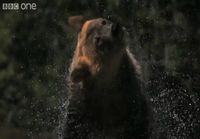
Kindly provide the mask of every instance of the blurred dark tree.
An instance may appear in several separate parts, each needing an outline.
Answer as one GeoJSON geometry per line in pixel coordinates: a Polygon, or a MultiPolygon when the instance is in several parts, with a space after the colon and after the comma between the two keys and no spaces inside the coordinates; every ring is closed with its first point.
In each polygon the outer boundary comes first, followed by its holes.
{"type": "Polygon", "coordinates": [[[142,65],[143,77],[147,87],[146,91],[150,97],[156,119],[155,124],[156,133],[152,133],[158,138],[193,138],[195,139],[200,137],[200,77],[200,49],[199,45],[200,31],[200,1],[196,0],[184,0],[180,1],[176,0],[156,0],[152,1],[146,0],[69,0],[54,0],[50,1],[45,0],[41,1],[34,1],[37,5],[37,11],[0,11],[0,116],[0,122],[1,128],[13,128],[28,132],[32,136],[47,132],[52,133],[59,125],[59,120],[62,120],[62,106],[67,97],[67,92],[66,79],[68,67],[76,42],[76,34],[67,24],[67,20],[69,16],[81,14],[89,18],[103,17],[112,19],[113,17],[124,26],[129,35],[129,45],[142,65]]]}

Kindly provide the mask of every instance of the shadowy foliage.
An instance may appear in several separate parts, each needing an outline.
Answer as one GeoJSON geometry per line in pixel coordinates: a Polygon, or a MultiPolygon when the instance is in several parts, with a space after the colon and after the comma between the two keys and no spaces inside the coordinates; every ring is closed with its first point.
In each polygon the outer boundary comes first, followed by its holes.
{"type": "Polygon", "coordinates": [[[153,134],[154,138],[200,138],[200,132],[200,54],[199,40],[200,36],[200,1],[196,0],[184,0],[180,1],[176,0],[156,0],[152,1],[144,0],[99,0],[95,1],[91,0],[54,0],[50,1],[44,0],[42,1],[34,1],[37,5],[37,10],[33,11],[29,10],[25,11],[20,10],[0,11],[0,90],[1,94],[0,99],[0,133],[6,137],[4,130],[8,130],[8,134],[28,134],[28,137],[55,132],[63,116],[62,109],[65,109],[64,102],[67,98],[66,74],[68,70],[68,66],[76,44],[76,35],[67,24],[68,17],[72,15],[83,15],[88,18],[103,17],[119,21],[125,28],[129,35],[129,45],[142,65],[143,77],[147,87],[146,92],[150,97],[154,112],[154,130],[153,134]],[[16,133],[15,129],[20,130],[16,133]]]}

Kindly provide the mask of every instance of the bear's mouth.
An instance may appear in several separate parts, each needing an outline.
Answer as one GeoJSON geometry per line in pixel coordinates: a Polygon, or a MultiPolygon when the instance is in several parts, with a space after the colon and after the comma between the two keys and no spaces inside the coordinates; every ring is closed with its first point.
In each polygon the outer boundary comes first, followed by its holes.
{"type": "Polygon", "coordinates": [[[106,54],[111,51],[112,46],[108,44],[104,44],[99,47],[98,48],[98,53],[102,55],[102,54],[106,54]]]}
{"type": "Polygon", "coordinates": [[[78,83],[89,77],[91,74],[89,70],[84,68],[80,69],[74,69],[71,74],[71,81],[75,83],[78,83]]]}
{"type": "Polygon", "coordinates": [[[110,52],[112,48],[112,44],[110,38],[109,39],[107,38],[108,39],[104,38],[97,38],[96,45],[97,52],[102,55],[103,54],[105,54],[109,52],[109,50],[110,52]]]}

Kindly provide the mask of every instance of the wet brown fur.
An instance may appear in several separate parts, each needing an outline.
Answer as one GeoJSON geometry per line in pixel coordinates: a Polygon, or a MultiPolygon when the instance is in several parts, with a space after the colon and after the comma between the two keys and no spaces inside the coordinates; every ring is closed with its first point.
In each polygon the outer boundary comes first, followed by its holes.
{"type": "Polygon", "coordinates": [[[110,25],[113,26],[113,23],[104,19],[100,18],[99,19],[89,20],[84,23],[78,35],[78,40],[71,66],[69,76],[69,83],[71,88],[71,92],[69,108],[68,119],[66,126],[64,139],[102,139],[106,138],[111,139],[148,139],[149,135],[149,110],[145,96],[142,91],[141,87],[140,72],[140,66],[129,49],[125,46],[124,39],[120,36],[112,36],[110,32],[110,25]],[[97,47],[94,45],[93,40],[95,36],[100,37],[104,42],[104,39],[109,42],[110,48],[98,53],[97,47]],[[91,32],[87,32],[94,28],[95,31],[100,30],[99,32],[93,32],[89,39],[87,35],[91,32]],[[106,25],[102,25],[104,20],[108,23],[106,25]]]}

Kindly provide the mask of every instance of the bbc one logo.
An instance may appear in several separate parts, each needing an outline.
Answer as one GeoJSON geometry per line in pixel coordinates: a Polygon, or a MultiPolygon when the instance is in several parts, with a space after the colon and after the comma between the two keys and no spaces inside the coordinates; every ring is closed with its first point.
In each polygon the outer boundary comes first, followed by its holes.
{"type": "Polygon", "coordinates": [[[2,10],[36,10],[37,8],[37,4],[35,3],[2,3],[2,10]]]}

